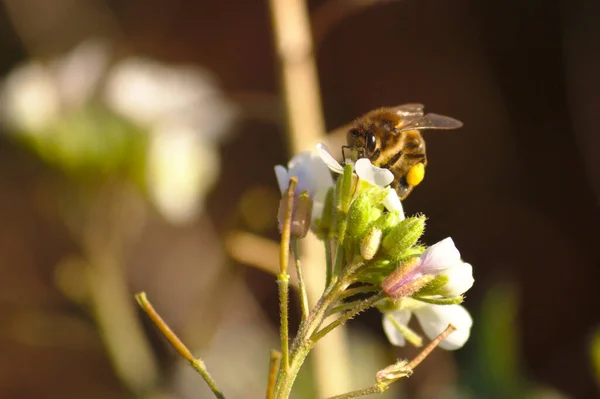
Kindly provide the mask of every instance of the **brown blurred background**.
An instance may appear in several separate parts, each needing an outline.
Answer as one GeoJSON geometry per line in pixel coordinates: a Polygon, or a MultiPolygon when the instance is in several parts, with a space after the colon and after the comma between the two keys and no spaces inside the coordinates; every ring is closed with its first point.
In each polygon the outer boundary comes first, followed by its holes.
{"type": "MultiPolygon", "coordinates": [[[[188,373],[154,330],[135,309],[128,293],[146,290],[168,322],[210,363],[218,380],[235,379],[249,390],[233,387],[232,397],[245,397],[264,385],[248,370],[267,366],[267,353],[240,355],[238,351],[273,346],[278,317],[277,294],[273,276],[232,255],[232,245],[243,253],[257,251],[265,264],[273,263],[271,241],[246,244],[233,240],[232,232],[252,233],[251,238],[277,239],[275,218],[278,195],[272,167],[287,161],[284,117],[267,2],[247,1],[6,0],[0,4],[0,76],[7,76],[22,63],[59,57],[89,38],[104,38],[112,44],[112,63],[136,54],[171,65],[195,65],[209,72],[236,115],[210,147],[220,155],[218,177],[198,215],[184,223],[172,223],[156,210],[137,187],[79,175],[75,179],[5,127],[0,137],[0,398],[58,398],[209,397],[198,376],[188,373]],[[151,350],[131,337],[131,354],[111,355],[106,336],[137,330],[109,320],[143,320],[144,329],[131,336],[150,337],[151,350]],[[135,355],[140,363],[127,364],[135,355]],[[258,365],[240,362],[260,360],[258,365]]],[[[426,365],[394,397],[429,398],[598,397],[598,376],[592,367],[592,341],[600,325],[598,230],[600,223],[600,136],[594,118],[600,111],[600,3],[589,1],[520,1],[416,0],[394,1],[327,0],[310,2],[324,113],[328,129],[333,129],[376,107],[421,101],[431,111],[462,119],[465,128],[450,133],[428,131],[429,176],[404,204],[408,213],[424,212],[429,218],[425,237],[429,244],[452,235],[464,258],[474,265],[476,282],[465,303],[476,319],[470,342],[454,355],[440,354],[445,372],[426,365]]],[[[409,352],[386,345],[378,314],[372,311],[350,324],[350,330],[367,334],[370,345],[384,350],[390,361],[409,352]]]]}

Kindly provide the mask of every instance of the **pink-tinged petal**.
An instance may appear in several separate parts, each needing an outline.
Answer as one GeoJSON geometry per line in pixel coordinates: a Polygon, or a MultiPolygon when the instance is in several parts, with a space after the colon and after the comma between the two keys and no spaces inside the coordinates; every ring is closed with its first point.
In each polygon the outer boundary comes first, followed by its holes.
{"type": "Polygon", "coordinates": [[[473,273],[473,269],[471,265],[467,263],[462,262],[441,273],[448,278],[448,282],[442,289],[446,297],[455,297],[464,293],[472,287],[474,283],[473,273]]]}
{"type": "Polygon", "coordinates": [[[318,143],[316,147],[319,156],[327,166],[330,170],[336,173],[341,174],[343,173],[343,167],[331,154],[326,146],[322,143],[318,143]]]}
{"type": "Polygon", "coordinates": [[[421,265],[421,271],[425,274],[435,274],[455,266],[462,262],[460,259],[460,254],[453,241],[450,237],[449,237],[427,248],[421,257],[422,262],[421,265]]]}
{"type": "Polygon", "coordinates": [[[467,310],[462,305],[429,305],[416,309],[414,312],[423,330],[429,339],[434,339],[446,329],[449,324],[452,324],[457,330],[450,334],[445,340],[440,343],[440,348],[448,350],[455,350],[460,348],[465,344],[469,337],[473,321],[467,310]]]}
{"type": "Polygon", "coordinates": [[[404,346],[406,341],[404,336],[398,329],[394,324],[394,321],[399,324],[405,326],[407,326],[411,316],[411,312],[408,310],[398,310],[396,311],[383,313],[383,320],[382,322],[384,331],[390,342],[391,343],[396,346],[404,346]],[[395,319],[393,321],[390,319],[395,319]]]}
{"type": "Polygon", "coordinates": [[[405,217],[403,209],[402,204],[395,190],[391,190],[387,196],[383,201],[384,205],[388,211],[398,211],[400,215],[399,221],[405,220],[405,217]]]}
{"type": "Polygon", "coordinates": [[[394,174],[387,169],[378,167],[372,164],[368,158],[362,158],[357,161],[355,165],[355,169],[356,173],[360,179],[364,180],[374,185],[382,187],[388,186],[394,179],[394,174]]]}
{"type": "Polygon", "coordinates": [[[280,165],[278,165],[274,167],[274,168],[279,188],[282,194],[286,191],[289,185],[289,179],[290,177],[287,170],[284,166],[280,165]]]}

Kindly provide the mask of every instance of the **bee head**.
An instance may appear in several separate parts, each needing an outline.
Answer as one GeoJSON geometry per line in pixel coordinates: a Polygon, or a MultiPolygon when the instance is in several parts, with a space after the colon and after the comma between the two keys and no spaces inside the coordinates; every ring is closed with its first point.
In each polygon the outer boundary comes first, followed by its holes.
{"type": "Polygon", "coordinates": [[[349,146],[358,150],[360,156],[369,158],[376,152],[377,140],[376,135],[372,132],[368,130],[355,127],[349,130],[347,134],[347,141],[349,146]]]}

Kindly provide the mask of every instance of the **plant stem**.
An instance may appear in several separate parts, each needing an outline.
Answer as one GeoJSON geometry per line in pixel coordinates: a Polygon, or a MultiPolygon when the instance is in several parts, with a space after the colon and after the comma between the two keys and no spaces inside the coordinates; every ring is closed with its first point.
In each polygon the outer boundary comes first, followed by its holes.
{"type": "Polygon", "coordinates": [[[329,287],[330,284],[332,279],[333,265],[332,259],[331,242],[329,238],[324,234],[323,235],[323,242],[325,250],[326,260],[326,274],[325,287],[329,287]]]}
{"type": "Polygon", "coordinates": [[[342,299],[348,298],[358,294],[365,293],[375,292],[380,290],[380,287],[371,285],[365,285],[363,286],[362,286],[351,288],[346,289],[345,291],[340,294],[339,298],[342,299]]]}
{"type": "Polygon", "coordinates": [[[420,336],[407,326],[404,325],[398,322],[390,313],[386,313],[385,316],[391,323],[409,343],[416,347],[421,347],[423,343],[421,336],[420,336]]]}
{"type": "Polygon", "coordinates": [[[316,342],[323,337],[332,330],[341,325],[347,321],[353,318],[363,311],[371,307],[380,300],[385,298],[387,296],[383,291],[359,303],[359,305],[347,312],[342,315],[337,319],[332,322],[327,326],[313,335],[312,340],[316,342]]]}
{"type": "Polygon", "coordinates": [[[377,393],[381,393],[387,390],[389,387],[385,385],[375,384],[368,388],[363,389],[350,392],[340,395],[336,395],[327,399],[348,399],[368,395],[377,393]]]}
{"type": "Polygon", "coordinates": [[[303,276],[302,271],[299,253],[298,243],[298,239],[292,239],[292,251],[294,255],[295,263],[297,274],[299,286],[299,291],[301,300],[302,320],[303,322],[307,319],[309,312],[308,297],[306,287],[303,276]]]}
{"type": "Polygon", "coordinates": [[[282,361],[281,359],[283,373],[287,374],[289,367],[289,337],[288,314],[289,276],[288,272],[291,228],[291,224],[293,215],[294,195],[296,186],[298,181],[297,177],[292,177],[289,182],[289,186],[282,200],[282,205],[285,206],[281,233],[280,254],[280,273],[277,277],[277,281],[279,288],[280,318],[280,330],[282,361]]]}
{"type": "Polygon", "coordinates": [[[273,399],[274,392],[276,380],[277,375],[280,364],[281,358],[281,353],[273,349],[270,354],[270,360],[268,382],[267,391],[266,395],[266,399],[273,399]]]}
{"type": "Polygon", "coordinates": [[[439,335],[432,341],[416,356],[407,364],[407,368],[412,370],[418,366],[439,344],[442,341],[449,336],[452,332],[456,331],[456,327],[451,324],[449,324],[447,328],[439,335]]]}
{"type": "Polygon", "coordinates": [[[218,388],[215,381],[212,378],[208,372],[204,363],[200,358],[195,358],[190,351],[174,332],[171,329],[157,312],[149,301],[145,292],[141,292],[135,295],[135,297],[138,303],[154,324],[158,327],[161,332],[173,347],[182,357],[189,361],[191,365],[203,378],[217,399],[225,399],[225,397],[218,388]]]}

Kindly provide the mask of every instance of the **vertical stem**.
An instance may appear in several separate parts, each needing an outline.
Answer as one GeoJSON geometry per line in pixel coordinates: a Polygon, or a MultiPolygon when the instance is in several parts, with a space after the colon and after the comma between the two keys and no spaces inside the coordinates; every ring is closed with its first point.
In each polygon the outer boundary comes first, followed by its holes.
{"type": "Polygon", "coordinates": [[[281,67],[281,76],[288,121],[290,145],[293,152],[311,149],[325,132],[325,126],[321,111],[321,103],[316,63],[313,52],[310,22],[307,6],[305,0],[269,0],[277,53],[281,67]]]}
{"type": "Polygon", "coordinates": [[[277,278],[279,289],[280,315],[280,327],[281,345],[282,361],[281,359],[283,373],[287,375],[289,368],[289,336],[288,313],[289,280],[290,276],[288,275],[291,226],[293,212],[295,189],[298,181],[296,177],[291,177],[288,188],[282,200],[285,207],[281,233],[280,256],[280,273],[277,278]]]}
{"type": "MultiPolygon", "coordinates": [[[[325,133],[325,126],[322,115],[316,62],[313,54],[310,21],[306,0],[269,0],[270,10],[277,53],[280,62],[282,85],[288,121],[290,149],[292,153],[312,149],[325,133]]],[[[315,357],[315,369],[324,371],[336,368],[339,378],[327,378],[315,372],[316,385],[319,397],[325,397],[331,392],[343,391],[349,376],[348,364],[339,360],[347,357],[344,335],[340,331],[339,344],[319,347],[316,351],[327,350],[326,354],[315,357]]],[[[303,254],[307,255],[303,260],[305,265],[309,265],[305,269],[306,286],[309,299],[319,297],[321,292],[322,274],[315,275],[319,267],[312,259],[321,251],[320,243],[307,237],[302,242],[303,254]]],[[[283,378],[280,372],[278,383],[283,378]]]]}
{"type": "Polygon", "coordinates": [[[292,241],[292,251],[294,255],[297,274],[299,286],[299,291],[301,299],[302,321],[303,323],[307,318],[309,313],[309,309],[307,291],[302,272],[301,264],[299,254],[298,242],[295,238],[292,241]]]}

